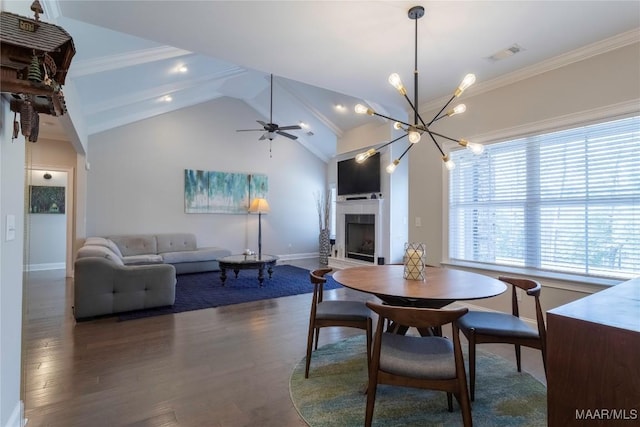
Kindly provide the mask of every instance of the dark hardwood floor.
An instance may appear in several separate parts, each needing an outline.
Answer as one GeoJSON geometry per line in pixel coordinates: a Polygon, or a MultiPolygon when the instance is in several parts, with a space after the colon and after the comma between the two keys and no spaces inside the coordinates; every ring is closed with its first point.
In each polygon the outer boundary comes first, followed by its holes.
{"type": "MultiPolygon", "coordinates": [[[[73,280],[63,278],[63,269],[25,274],[26,313],[23,327],[24,401],[28,426],[90,427],[109,426],[192,426],[196,427],[241,426],[306,426],[290,401],[288,382],[293,368],[304,357],[311,293],[302,295],[122,322],[114,318],[76,323],[71,314],[73,280]]],[[[523,368],[544,382],[540,352],[523,348],[523,368]]],[[[322,331],[320,345],[359,333],[345,328],[329,328],[322,331]]],[[[326,292],[327,298],[346,297],[367,300],[375,297],[343,289],[326,292]]],[[[483,348],[513,359],[513,347],[484,344],[483,348]]],[[[318,267],[317,260],[303,260],[292,264],[311,269],[318,267]]]]}

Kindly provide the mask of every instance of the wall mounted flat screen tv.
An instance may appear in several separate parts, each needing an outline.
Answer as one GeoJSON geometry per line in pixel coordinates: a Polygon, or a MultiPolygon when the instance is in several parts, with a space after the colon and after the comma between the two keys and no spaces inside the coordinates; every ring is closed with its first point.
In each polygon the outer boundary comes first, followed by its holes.
{"type": "Polygon", "coordinates": [[[372,193],[379,193],[381,188],[380,169],[380,152],[372,156],[362,163],[357,163],[354,158],[337,162],[337,189],[338,195],[346,195],[372,193]]]}

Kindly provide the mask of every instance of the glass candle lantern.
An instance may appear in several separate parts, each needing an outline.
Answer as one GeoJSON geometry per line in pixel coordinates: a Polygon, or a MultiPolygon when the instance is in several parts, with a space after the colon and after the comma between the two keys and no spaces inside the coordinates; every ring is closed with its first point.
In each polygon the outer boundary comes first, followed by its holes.
{"type": "Polygon", "coordinates": [[[404,278],[410,280],[424,280],[424,269],[426,262],[426,247],[424,243],[405,243],[404,268],[404,278]]]}

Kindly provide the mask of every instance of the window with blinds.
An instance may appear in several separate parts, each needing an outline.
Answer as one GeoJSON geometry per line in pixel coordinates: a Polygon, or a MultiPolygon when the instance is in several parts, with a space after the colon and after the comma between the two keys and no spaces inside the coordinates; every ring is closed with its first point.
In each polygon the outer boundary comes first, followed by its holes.
{"type": "Polygon", "coordinates": [[[452,152],[451,156],[457,167],[450,172],[449,213],[449,258],[453,261],[487,263],[502,266],[523,267],[549,271],[606,278],[627,279],[640,275],[640,116],[623,119],[487,145],[484,153],[478,157],[466,150],[452,152]]]}

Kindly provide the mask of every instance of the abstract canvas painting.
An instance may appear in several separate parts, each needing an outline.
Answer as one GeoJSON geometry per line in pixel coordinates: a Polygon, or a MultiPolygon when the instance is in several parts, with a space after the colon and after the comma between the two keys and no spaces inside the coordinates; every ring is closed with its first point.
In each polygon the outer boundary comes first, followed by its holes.
{"type": "Polygon", "coordinates": [[[206,171],[186,169],[184,173],[184,185],[185,213],[211,213],[246,214],[251,200],[256,197],[265,197],[268,190],[268,177],[263,174],[252,174],[233,172],[206,171]]]}

